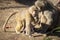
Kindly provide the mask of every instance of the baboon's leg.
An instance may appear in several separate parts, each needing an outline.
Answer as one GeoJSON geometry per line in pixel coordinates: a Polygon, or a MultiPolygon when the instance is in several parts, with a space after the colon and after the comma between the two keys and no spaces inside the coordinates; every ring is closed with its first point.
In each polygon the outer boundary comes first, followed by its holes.
{"type": "Polygon", "coordinates": [[[27,14],[26,17],[26,30],[25,28],[26,32],[26,35],[31,35],[31,29],[30,25],[31,23],[31,19],[30,14],[27,14]]]}
{"type": "Polygon", "coordinates": [[[22,29],[23,26],[22,21],[20,17],[16,17],[16,20],[17,24],[15,28],[16,33],[19,34],[21,29],[22,29]]]}
{"type": "Polygon", "coordinates": [[[21,29],[22,29],[22,23],[21,22],[17,22],[17,24],[15,28],[16,33],[19,34],[21,29]]]}

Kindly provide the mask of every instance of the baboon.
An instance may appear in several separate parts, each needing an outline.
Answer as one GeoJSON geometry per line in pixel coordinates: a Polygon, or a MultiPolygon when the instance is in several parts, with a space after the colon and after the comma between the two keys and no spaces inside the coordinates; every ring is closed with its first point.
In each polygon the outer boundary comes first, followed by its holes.
{"type": "Polygon", "coordinates": [[[38,8],[37,10],[36,6],[32,5],[34,6],[29,7],[28,10],[24,11],[19,15],[21,17],[16,16],[17,20],[15,21],[17,21],[17,25],[15,29],[16,31],[16,33],[20,33],[21,28],[22,30],[23,24],[25,25],[26,36],[27,35],[31,35],[31,31],[33,27],[31,27],[31,22],[35,22],[35,18],[34,17],[38,15],[36,15],[38,12],[38,8]],[[24,23],[24,22],[25,22],[26,23],[24,23]]]}
{"type": "Polygon", "coordinates": [[[21,30],[22,32],[25,26],[26,34],[29,35],[31,34],[31,24],[30,26],[31,22],[35,19],[32,17],[36,16],[37,11],[38,13],[36,6],[34,6],[34,5],[30,7],[25,10],[24,10],[21,12],[17,12],[13,14],[8,18],[3,27],[4,29],[4,31],[6,31],[6,27],[5,27],[8,21],[11,16],[17,13],[16,18],[17,26],[16,24],[15,30],[17,34],[19,34],[21,30]]]}

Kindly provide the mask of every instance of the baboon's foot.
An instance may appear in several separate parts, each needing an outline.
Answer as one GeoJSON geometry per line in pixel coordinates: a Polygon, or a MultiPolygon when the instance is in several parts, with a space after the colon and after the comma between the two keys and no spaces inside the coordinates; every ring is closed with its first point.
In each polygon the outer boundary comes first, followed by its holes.
{"type": "Polygon", "coordinates": [[[21,32],[16,30],[16,33],[19,34],[21,34],[19,33],[21,32]]]}

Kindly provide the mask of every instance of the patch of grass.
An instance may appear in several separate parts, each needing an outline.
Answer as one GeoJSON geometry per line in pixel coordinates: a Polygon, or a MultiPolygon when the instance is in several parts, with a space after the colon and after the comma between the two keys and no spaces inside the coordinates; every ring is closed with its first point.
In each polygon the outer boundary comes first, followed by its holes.
{"type": "Polygon", "coordinates": [[[52,32],[60,32],[60,27],[57,27],[53,29],[52,32]]]}
{"type": "Polygon", "coordinates": [[[51,38],[47,37],[46,37],[42,40],[53,40],[51,38]]]}

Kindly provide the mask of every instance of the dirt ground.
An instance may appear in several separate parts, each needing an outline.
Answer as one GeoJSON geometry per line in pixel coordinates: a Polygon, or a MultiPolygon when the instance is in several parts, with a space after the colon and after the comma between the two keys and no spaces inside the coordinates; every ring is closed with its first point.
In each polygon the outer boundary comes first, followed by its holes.
{"type": "MultiPolygon", "coordinates": [[[[15,29],[14,28],[16,24],[15,20],[15,16],[17,15],[12,16],[7,25],[7,26],[11,26],[13,28],[7,29],[9,31],[5,32],[4,32],[2,28],[4,23],[5,23],[6,19],[13,13],[17,11],[21,11],[25,9],[26,7],[27,9],[27,5],[20,4],[14,1],[2,1],[1,3],[1,0],[0,1],[0,40],[44,40],[45,37],[43,36],[31,37],[30,38],[26,35],[22,34],[17,34],[15,33],[15,29]],[[15,9],[14,7],[15,5],[15,9]],[[10,7],[11,7],[11,8],[10,9],[10,7]]],[[[47,36],[53,40],[60,40],[60,37],[58,36],[47,36]]],[[[39,33],[39,35],[40,35],[40,34],[39,33]]]]}

